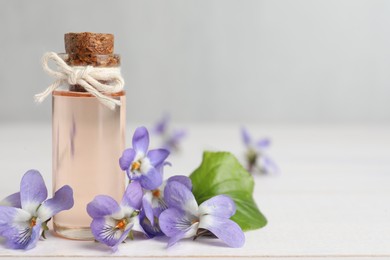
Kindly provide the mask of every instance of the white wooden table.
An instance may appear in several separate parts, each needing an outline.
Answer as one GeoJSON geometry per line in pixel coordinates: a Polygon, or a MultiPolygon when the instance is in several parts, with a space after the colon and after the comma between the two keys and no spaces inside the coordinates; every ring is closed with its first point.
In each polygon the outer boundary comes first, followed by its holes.
{"type": "MultiPolygon", "coordinates": [[[[166,239],[148,240],[141,238],[120,245],[118,253],[112,254],[105,246],[92,242],[82,242],[60,239],[49,233],[47,241],[40,241],[35,249],[28,251],[15,251],[4,248],[3,243],[0,244],[0,257],[13,259],[17,257],[58,258],[64,259],[71,258],[94,259],[98,257],[154,259],[152,258],[211,258],[215,259],[234,258],[282,258],[351,259],[390,258],[390,125],[364,126],[360,125],[340,126],[318,125],[277,125],[271,126],[249,125],[250,132],[259,137],[268,135],[273,141],[271,153],[282,169],[282,174],[271,176],[255,176],[256,186],[254,195],[259,207],[269,220],[268,225],[262,229],[246,233],[246,245],[239,249],[228,248],[213,239],[183,240],[173,247],[166,250],[166,239]]],[[[0,198],[18,190],[20,178],[27,169],[35,168],[40,170],[49,186],[51,182],[51,129],[49,124],[6,124],[0,121],[0,198]]],[[[199,165],[203,150],[226,150],[242,157],[243,148],[239,134],[239,125],[231,124],[224,125],[220,124],[182,124],[189,132],[181,153],[169,157],[174,166],[167,170],[167,176],[174,174],[188,174],[199,165]]],[[[131,124],[128,129],[128,144],[136,124],[131,124]]]]}

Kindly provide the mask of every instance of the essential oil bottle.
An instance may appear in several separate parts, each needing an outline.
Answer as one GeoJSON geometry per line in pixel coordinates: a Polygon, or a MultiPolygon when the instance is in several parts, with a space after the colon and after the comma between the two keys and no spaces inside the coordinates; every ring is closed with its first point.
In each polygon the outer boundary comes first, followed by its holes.
{"type": "MultiPolygon", "coordinates": [[[[72,209],[60,213],[54,217],[53,224],[55,232],[61,236],[72,239],[83,240],[94,239],[89,227],[92,219],[87,215],[86,206],[97,195],[101,194],[108,195],[120,202],[125,186],[125,174],[121,171],[118,161],[124,149],[125,142],[126,100],[124,91],[103,94],[120,101],[121,105],[111,109],[104,105],[93,95],[88,92],[80,85],[67,84],[52,92],[52,134],[53,148],[52,152],[53,160],[53,191],[66,184],[73,188],[75,204],[72,209]]],[[[83,67],[90,66],[102,68],[120,67],[120,56],[114,53],[114,36],[111,34],[87,33],[71,33],[65,34],[65,54],[59,55],[70,67],[83,67]]],[[[108,86],[110,82],[102,82],[108,86]]]]}

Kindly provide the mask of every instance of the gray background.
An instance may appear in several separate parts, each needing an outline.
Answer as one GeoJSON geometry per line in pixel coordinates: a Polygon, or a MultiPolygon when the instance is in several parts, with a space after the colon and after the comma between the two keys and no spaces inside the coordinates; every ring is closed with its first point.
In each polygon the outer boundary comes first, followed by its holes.
{"type": "Polygon", "coordinates": [[[365,1],[361,0],[327,1],[302,0],[298,1],[236,1],[232,0],[210,1],[68,1],[13,1],[0,1],[0,124],[16,121],[50,121],[51,106],[50,98],[40,105],[33,103],[33,95],[45,89],[52,80],[41,70],[40,59],[45,51],[63,52],[63,34],[67,32],[93,31],[114,33],[116,37],[116,52],[122,54],[122,67],[128,94],[128,121],[140,121],[155,120],[164,112],[170,112],[175,120],[182,121],[286,122],[331,123],[390,123],[390,1],[365,1]]]}

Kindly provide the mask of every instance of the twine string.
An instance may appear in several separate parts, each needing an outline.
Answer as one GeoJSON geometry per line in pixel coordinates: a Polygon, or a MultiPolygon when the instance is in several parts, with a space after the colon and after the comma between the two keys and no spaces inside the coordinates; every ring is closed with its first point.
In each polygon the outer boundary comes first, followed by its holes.
{"type": "Polygon", "coordinates": [[[120,101],[104,94],[110,94],[122,91],[123,90],[124,82],[123,78],[118,67],[107,67],[79,66],[69,66],[57,53],[51,52],[43,54],[42,61],[42,66],[44,71],[51,76],[55,78],[54,82],[42,92],[34,96],[36,102],[40,103],[55,90],[65,83],[72,85],[80,85],[88,92],[94,96],[104,105],[112,110],[121,105],[120,101]],[[57,67],[57,71],[49,67],[49,61],[53,61],[57,67]],[[102,83],[102,81],[110,83],[108,84],[102,83]]]}

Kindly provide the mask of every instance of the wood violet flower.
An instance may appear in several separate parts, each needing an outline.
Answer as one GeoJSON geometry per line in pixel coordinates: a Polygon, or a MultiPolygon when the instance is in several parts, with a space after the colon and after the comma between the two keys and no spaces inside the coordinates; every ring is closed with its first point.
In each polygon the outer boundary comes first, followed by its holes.
{"type": "Polygon", "coordinates": [[[157,122],[154,128],[153,132],[160,136],[162,140],[162,147],[172,152],[177,151],[179,150],[180,146],[180,142],[187,134],[187,132],[183,129],[170,129],[169,124],[170,120],[170,116],[169,115],[165,115],[161,120],[157,122]]]}
{"type": "Polygon", "coordinates": [[[139,183],[135,181],[129,184],[127,188],[120,204],[117,203],[114,199],[109,196],[103,195],[99,195],[94,198],[94,200],[87,205],[87,212],[93,219],[91,226],[91,230],[96,240],[107,245],[112,248],[113,251],[116,251],[119,244],[123,242],[128,236],[137,220],[141,206],[142,195],[143,195],[142,189],[139,183]]]}
{"type": "Polygon", "coordinates": [[[236,208],[232,199],[225,195],[218,195],[207,200],[198,206],[194,196],[190,190],[184,184],[174,181],[168,183],[165,188],[164,195],[165,201],[168,205],[168,209],[162,212],[159,218],[160,227],[166,236],[170,237],[168,247],[173,245],[180,239],[199,236],[205,230],[207,230],[220,239],[226,244],[231,247],[242,247],[245,241],[245,237],[243,232],[237,224],[229,218],[235,214],[236,208]]]}
{"type": "Polygon", "coordinates": [[[73,191],[67,184],[54,193],[53,198],[46,200],[47,196],[47,189],[40,173],[35,170],[28,170],[22,178],[21,182],[20,193],[13,194],[4,199],[0,204],[0,219],[0,236],[4,237],[6,241],[6,245],[10,248],[15,249],[30,249],[34,247],[41,236],[48,221],[58,212],[72,208],[74,203],[73,198],[73,191]]]}
{"type": "Polygon", "coordinates": [[[241,128],[241,136],[244,144],[246,148],[246,152],[245,155],[247,163],[247,170],[252,173],[256,171],[265,174],[271,173],[275,173],[279,172],[278,166],[275,163],[266,152],[272,142],[269,139],[265,138],[258,140],[257,142],[253,141],[251,136],[246,128],[241,128]]]}
{"type": "Polygon", "coordinates": [[[143,197],[142,202],[143,214],[140,215],[140,222],[142,227],[148,236],[151,237],[158,236],[163,234],[160,229],[158,219],[161,213],[168,207],[164,199],[164,190],[167,184],[173,181],[177,181],[185,186],[190,190],[192,190],[192,184],[191,179],[186,176],[180,175],[175,175],[164,181],[162,185],[158,188],[151,191],[146,190],[143,197]]]}
{"type": "Polygon", "coordinates": [[[145,127],[138,127],[135,132],[132,141],[133,148],[126,149],[119,160],[120,168],[126,172],[130,180],[139,181],[142,187],[148,190],[154,190],[162,184],[162,175],[160,172],[160,168],[164,166],[164,160],[169,156],[169,151],[165,149],[157,149],[148,151],[149,143],[149,133],[145,127]]]}

